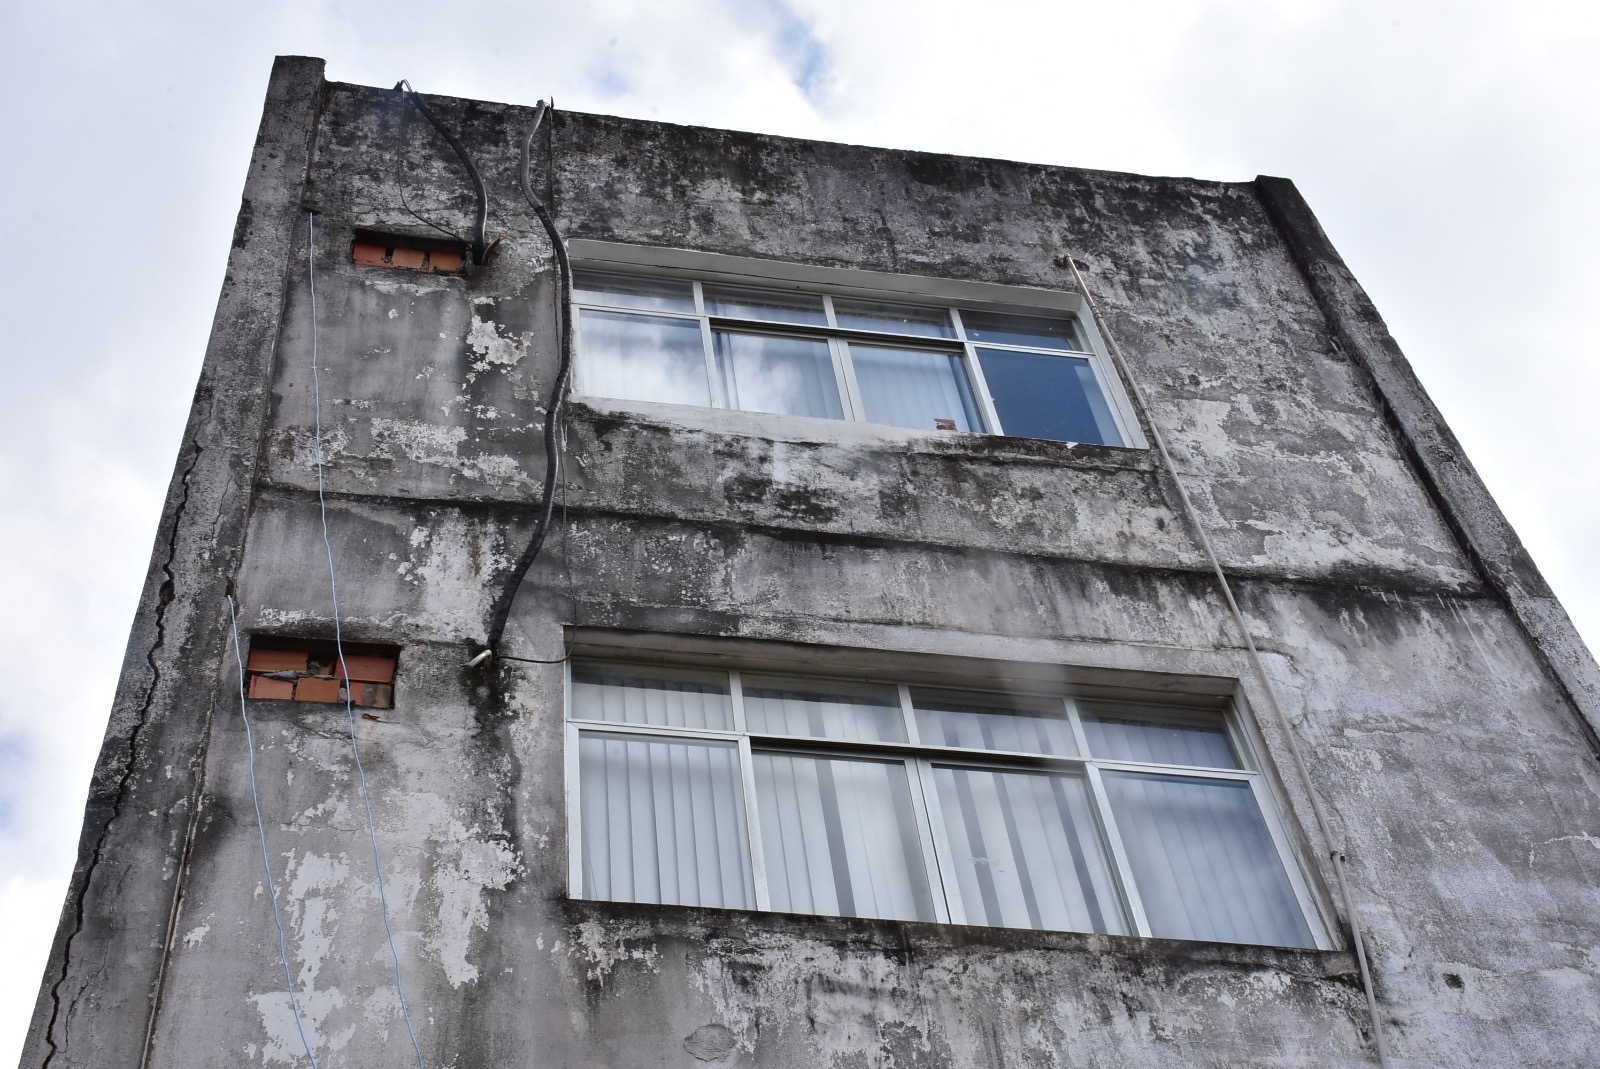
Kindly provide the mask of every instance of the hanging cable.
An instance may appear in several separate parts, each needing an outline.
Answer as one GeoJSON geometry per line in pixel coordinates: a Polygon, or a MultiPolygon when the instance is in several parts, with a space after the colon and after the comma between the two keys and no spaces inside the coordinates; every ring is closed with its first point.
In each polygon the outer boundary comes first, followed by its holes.
{"type": "Polygon", "coordinates": [[[528,544],[520,555],[494,605],[485,649],[492,657],[499,647],[516,594],[527,572],[539,554],[549,530],[555,502],[554,493],[558,467],[557,425],[571,363],[572,337],[570,312],[573,286],[571,266],[565,244],[547,207],[534,194],[528,177],[532,141],[550,109],[545,101],[540,101],[522,146],[519,164],[519,178],[522,191],[549,237],[559,270],[559,288],[557,314],[559,337],[558,368],[545,414],[544,435],[546,467],[540,512],[528,544]]]}
{"type": "Polygon", "coordinates": [[[1349,921],[1378,1062],[1385,1069],[1391,1064],[1367,959],[1361,923],[1346,882],[1344,869],[1345,853],[1334,833],[1332,823],[1319,798],[1294,729],[1276,698],[1276,688],[1269,676],[1219,558],[1193,504],[1139,379],[1134,376],[1107,320],[1101,313],[1069,248],[1067,258],[1079,291],[1105,336],[1118,371],[1149,419],[1151,433],[1159,456],[1174,483],[1183,510],[1216,577],[1233,621],[1244,640],[1251,665],[1261,684],[1267,702],[1287,742],[1291,759],[1306,790],[1318,828],[1330,847],[1330,857],[1349,921]]]}
{"type": "Polygon", "coordinates": [[[240,642],[235,603],[230,593],[227,597],[238,671],[240,705],[247,746],[247,761],[250,790],[257,826],[264,876],[277,935],[280,960],[296,1028],[312,1069],[319,1069],[305,1032],[287,956],[286,937],[280,914],[276,887],[271,868],[260,803],[254,754],[253,733],[247,710],[245,683],[245,667],[240,642]]]}
{"type": "Polygon", "coordinates": [[[399,960],[390,921],[373,809],[359,751],[348,667],[344,658],[335,566],[327,517],[324,478],[322,427],[320,417],[320,380],[315,282],[315,213],[308,213],[309,226],[308,255],[308,280],[310,303],[316,459],[319,510],[330,581],[336,650],[340,672],[344,678],[345,706],[349,738],[367,823],[383,925],[390,951],[398,1001],[407,1032],[415,1052],[418,1069],[425,1069],[422,1053],[415,1034],[404,997],[399,960]]]}
{"type": "Polygon", "coordinates": [[[467,171],[472,181],[477,200],[477,209],[471,244],[472,263],[481,266],[488,260],[491,247],[488,243],[486,233],[488,210],[488,198],[484,183],[478,170],[463,145],[441,122],[407,80],[403,79],[395,85],[395,90],[404,92],[409,100],[447,142],[467,171]]]}

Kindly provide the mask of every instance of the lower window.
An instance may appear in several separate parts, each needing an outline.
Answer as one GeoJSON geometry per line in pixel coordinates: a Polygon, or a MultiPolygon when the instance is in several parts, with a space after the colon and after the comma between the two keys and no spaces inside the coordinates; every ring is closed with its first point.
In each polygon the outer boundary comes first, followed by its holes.
{"type": "Polygon", "coordinates": [[[568,745],[574,782],[573,890],[584,898],[1306,947],[1315,946],[1308,895],[1246,744],[1226,710],[1095,699],[579,661],[570,665],[568,745]]]}

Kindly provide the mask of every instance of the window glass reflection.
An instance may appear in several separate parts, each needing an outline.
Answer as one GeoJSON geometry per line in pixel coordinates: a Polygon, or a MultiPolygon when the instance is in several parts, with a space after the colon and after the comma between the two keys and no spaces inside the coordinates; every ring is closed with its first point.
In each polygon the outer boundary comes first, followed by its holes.
{"type": "Polygon", "coordinates": [[[718,332],[714,336],[717,366],[730,408],[773,413],[843,419],[843,411],[828,345],[824,340],[718,332]]]}
{"type": "Polygon", "coordinates": [[[715,316],[804,325],[826,326],[826,318],[821,295],[786,293],[706,284],[704,290],[707,314],[715,316]]]}
{"type": "Polygon", "coordinates": [[[830,684],[819,682],[747,675],[743,677],[744,706],[748,729],[757,734],[804,736],[871,741],[905,741],[906,733],[898,693],[893,687],[865,685],[830,684]]]}
{"type": "Polygon", "coordinates": [[[1011,699],[1004,696],[913,689],[911,693],[921,742],[928,745],[1065,756],[1077,755],[1077,749],[1062,701],[1054,700],[1011,699]]]}
{"type": "Polygon", "coordinates": [[[849,349],[868,422],[933,430],[976,431],[983,429],[961,356],[949,353],[872,347],[852,344],[849,349]]]}
{"type": "Polygon", "coordinates": [[[1005,350],[980,348],[976,351],[1004,433],[1012,436],[1119,446],[1124,444],[1088,359],[1005,350]]]}
{"type": "Polygon", "coordinates": [[[692,283],[680,281],[613,275],[581,271],[574,274],[574,300],[580,303],[588,303],[655,311],[673,311],[693,314],[695,310],[692,283]]]}
{"type": "Polygon", "coordinates": [[[605,312],[581,308],[579,315],[585,393],[621,399],[708,406],[711,401],[699,324],[697,320],[605,312]]]}
{"type": "Polygon", "coordinates": [[[889,303],[834,298],[833,302],[836,322],[839,328],[939,338],[955,338],[956,334],[948,310],[941,308],[931,308],[889,303]]]}
{"type": "Polygon", "coordinates": [[[963,310],[961,316],[966,336],[970,341],[1087,352],[1071,320],[1016,314],[963,310]]]}

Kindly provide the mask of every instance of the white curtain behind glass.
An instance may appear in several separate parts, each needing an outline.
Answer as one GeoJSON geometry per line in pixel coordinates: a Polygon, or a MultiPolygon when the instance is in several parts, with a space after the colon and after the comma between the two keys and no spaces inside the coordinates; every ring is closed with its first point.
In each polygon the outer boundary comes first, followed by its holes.
{"type": "Polygon", "coordinates": [[[583,732],[580,741],[583,894],[588,897],[621,901],[741,908],[754,906],[736,747],[729,743],[583,732]]]}
{"type": "Polygon", "coordinates": [[[1057,704],[1053,710],[1014,710],[999,704],[985,704],[980,700],[967,701],[913,690],[913,698],[921,741],[928,745],[1058,755],[1076,755],[1076,747],[1064,708],[1057,704]]]}
{"type": "Polygon", "coordinates": [[[774,910],[848,916],[933,920],[934,914],[904,767],[901,763],[757,752],[754,756],[766,880],[774,910]]]}
{"type": "Polygon", "coordinates": [[[1079,703],[1085,735],[1092,756],[1116,760],[1232,769],[1241,767],[1232,751],[1220,718],[1213,724],[1175,720],[1163,722],[1119,715],[1116,708],[1079,703]]]}
{"type": "Polygon", "coordinates": [[[602,720],[653,726],[721,730],[730,730],[734,724],[725,676],[663,670],[647,674],[599,665],[573,665],[572,717],[581,720],[602,720]]]}
{"type": "Polygon", "coordinates": [[[743,687],[745,714],[749,731],[758,734],[804,736],[872,741],[905,741],[905,729],[897,692],[890,688],[861,687],[854,690],[825,690],[815,684],[746,675],[743,687]]]}
{"type": "Polygon", "coordinates": [[[1280,859],[1247,782],[1106,771],[1103,781],[1154,936],[1287,946],[1312,946],[1313,942],[1280,859]]]}
{"type": "Polygon", "coordinates": [[[1127,931],[1108,862],[1092,816],[1084,778],[1074,775],[935,767],[934,773],[950,855],[956,871],[966,923],[1010,927],[1123,934],[1127,931]]]}
{"type": "Polygon", "coordinates": [[[818,340],[718,332],[714,336],[717,362],[730,408],[745,410],[840,419],[844,418],[828,343],[818,340]]]}
{"type": "Polygon", "coordinates": [[[696,320],[584,310],[578,314],[583,354],[582,373],[584,392],[595,396],[705,406],[712,403],[699,324],[696,320]]]}
{"type": "Polygon", "coordinates": [[[927,429],[940,429],[939,419],[950,421],[954,426],[945,428],[963,431],[981,430],[961,358],[950,354],[850,345],[850,354],[868,422],[927,429]]]}

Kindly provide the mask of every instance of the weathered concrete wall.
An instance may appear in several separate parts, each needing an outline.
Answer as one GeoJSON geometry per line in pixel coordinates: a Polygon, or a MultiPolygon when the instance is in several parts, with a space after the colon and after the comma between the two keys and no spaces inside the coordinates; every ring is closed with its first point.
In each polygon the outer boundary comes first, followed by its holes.
{"type": "MultiPolygon", "coordinates": [[[[1163,430],[1257,641],[1285,722],[1275,721],[1172,480],[1154,452],[845,426],[575,399],[562,425],[568,449],[557,528],[519,595],[505,652],[559,659],[571,629],[697,636],[842,659],[931,655],[1237,680],[1324,911],[1341,928],[1326,851],[1341,843],[1370,941],[1384,1031],[1400,1065],[1589,1065],[1600,1025],[1600,773],[1584,720],[1589,661],[1507,530],[1486,541],[1461,515],[1494,516],[1432,413],[1387,399],[1399,352],[1355,345],[1382,322],[1348,323],[1308,265],[1305,234],[1285,222],[1281,189],[928,156],[558,112],[540,140],[534,176],[569,236],[957,279],[1071,289],[1075,257],[1152,408],[1138,418],[1163,430]],[[1311,784],[1292,774],[1289,731],[1309,756],[1311,784]],[[1312,818],[1312,789],[1333,814],[1330,843],[1312,818]]],[[[358,723],[408,997],[427,1064],[823,1066],[1355,1066],[1373,1063],[1369,1018],[1349,949],[1311,951],[569,901],[560,665],[507,661],[490,672],[463,668],[530,525],[544,463],[540,441],[555,361],[550,248],[516,188],[515,159],[532,109],[440,98],[432,103],[482,167],[503,249],[492,265],[456,278],[356,267],[348,261],[353,227],[429,234],[412,212],[463,232],[473,209],[467,179],[438,136],[395,93],[318,82],[319,70],[288,64],[278,71],[262,144],[316,144],[301,173],[273,176],[274,243],[241,245],[229,286],[249,267],[248,298],[281,319],[270,333],[221,313],[206,375],[231,384],[236,413],[197,405],[193,439],[221,438],[237,461],[175,482],[209,503],[154,575],[141,627],[170,626],[174,607],[209,621],[166,671],[186,732],[160,744],[173,772],[138,802],[166,823],[101,851],[92,804],[86,858],[138,859],[148,885],[75,884],[54,969],[73,980],[65,1014],[50,975],[25,1065],[274,1065],[301,1061],[260,868],[232,659],[221,642],[220,577],[234,575],[247,630],[332,636],[316,491],[307,254],[316,256],[326,483],[345,638],[402,644],[397,708],[358,723]],[[123,930],[140,949],[106,969],[123,930]],[[314,247],[299,201],[318,212],[314,247]]],[[[402,1065],[413,1056],[396,1005],[342,708],[253,703],[261,800],[307,1032],[325,1065],[402,1065]]],[[[101,779],[141,729],[114,718],[101,779]]],[[[137,695],[149,640],[137,636],[123,691],[137,695]]],[[[253,184],[240,231],[264,212],[253,184]]]]}

